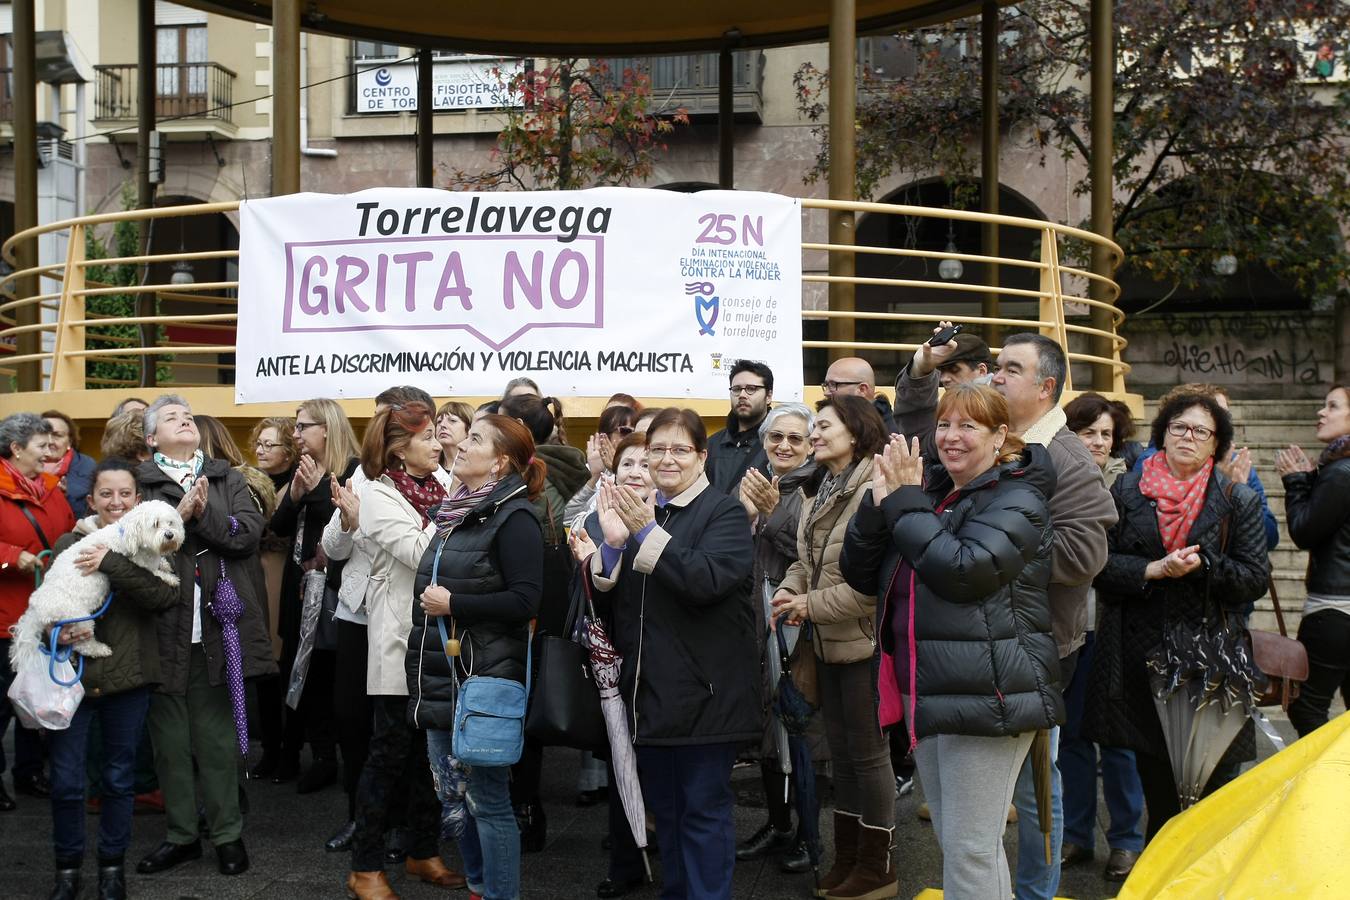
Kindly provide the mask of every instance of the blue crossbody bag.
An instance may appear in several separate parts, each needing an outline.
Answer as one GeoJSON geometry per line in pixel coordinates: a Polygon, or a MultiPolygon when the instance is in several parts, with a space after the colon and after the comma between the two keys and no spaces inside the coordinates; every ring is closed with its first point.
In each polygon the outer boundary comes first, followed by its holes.
{"type": "MultiPolygon", "coordinates": [[[[443,649],[450,664],[456,695],[452,737],[452,755],[466,766],[500,767],[514,765],[522,756],[524,740],[524,719],[528,704],[528,686],[531,680],[533,620],[530,624],[524,685],[510,679],[469,674],[463,681],[459,680],[457,658],[451,655],[444,617],[436,617],[443,649]]],[[[444,541],[441,541],[435,553],[431,583],[436,584],[444,541]]]]}

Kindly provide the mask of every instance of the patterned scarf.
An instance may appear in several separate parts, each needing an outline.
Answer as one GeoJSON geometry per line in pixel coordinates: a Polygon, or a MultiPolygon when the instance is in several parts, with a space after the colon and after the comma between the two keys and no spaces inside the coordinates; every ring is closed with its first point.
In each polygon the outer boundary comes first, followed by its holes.
{"type": "Polygon", "coordinates": [[[461,484],[454,494],[446,499],[435,515],[438,537],[443,540],[459,525],[471,510],[490,495],[497,485],[497,480],[487,482],[476,490],[470,491],[467,485],[461,484]]]}
{"type": "Polygon", "coordinates": [[[1142,495],[1156,502],[1158,522],[1164,548],[1170,553],[1187,546],[1186,541],[1204,503],[1208,483],[1213,467],[1213,458],[1208,459],[1199,472],[1190,479],[1182,480],[1173,476],[1167,465],[1165,451],[1160,451],[1145,461],[1139,486],[1142,495]]]}
{"type": "Polygon", "coordinates": [[[445,498],[445,492],[439,481],[431,474],[420,483],[404,470],[389,469],[385,472],[402,496],[420,515],[423,527],[430,523],[432,514],[445,498]]]}
{"type": "Polygon", "coordinates": [[[1318,465],[1323,466],[1342,458],[1350,457],[1350,435],[1343,435],[1330,442],[1319,457],[1318,465]]]}
{"type": "Polygon", "coordinates": [[[185,462],[169,458],[159,451],[153,452],[153,459],[157,466],[170,478],[186,490],[191,486],[201,471],[204,461],[204,453],[200,449],[195,451],[191,460],[185,462]]]}

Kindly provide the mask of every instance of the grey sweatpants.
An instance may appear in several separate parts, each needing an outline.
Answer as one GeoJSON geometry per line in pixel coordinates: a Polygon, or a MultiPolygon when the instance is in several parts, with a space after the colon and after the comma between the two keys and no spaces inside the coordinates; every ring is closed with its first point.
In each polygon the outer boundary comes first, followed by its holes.
{"type": "Polygon", "coordinates": [[[949,900],[1012,900],[1009,868],[1002,841],[1006,819],[1020,770],[1035,733],[1028,732],[1012,737],[984,737],[957,735],[939,735],[920,739],[914,755],[925,799],[931,811],[933,827],[943,853],[943,895],[949,900]]]}

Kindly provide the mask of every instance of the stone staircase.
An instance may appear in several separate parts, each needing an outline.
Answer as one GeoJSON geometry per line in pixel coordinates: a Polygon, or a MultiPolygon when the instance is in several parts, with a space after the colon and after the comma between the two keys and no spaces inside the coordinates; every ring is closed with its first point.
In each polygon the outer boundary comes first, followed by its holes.
{"type": "MultiPolygon", "coordinates": [[[[1231,406],[1235,427],[1235,446],[1246,446],[1251,450],[1258,475],[1262,481],[1270,508],[1279,523],[1280,542],[1270,556],[1273,579],[1290,636],[1296,634],[1306,593],[1304,581],[1308,555],[1296,547],[1288,533],[1284,512],[1285,491],[1274,466],[1276,452],[1292,443],[1300,446],[1314,461],[1323,446],[1315,437],[1316,415],[1322,404],[1319,400],[1292,399],[1288,400],[1235,400],[1231,406]]],[[[1276,632],[1277,626],[1271,599],[1268,593],[1258,601],[1250,622],[1252,628],[1276,632]]],[[[1147,429],[1157,408],[1156,403],[1148,402],[1145,409],[1146,419],[1137,428],[1135,438],[1147,441],[1147,429]]]]}

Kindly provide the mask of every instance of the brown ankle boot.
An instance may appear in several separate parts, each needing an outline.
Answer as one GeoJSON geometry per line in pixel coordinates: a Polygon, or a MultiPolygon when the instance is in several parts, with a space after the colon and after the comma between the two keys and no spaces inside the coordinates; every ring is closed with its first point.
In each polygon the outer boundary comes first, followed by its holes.
{"type": "Polygon", "coordinates": [[[424,859],[418,859],[408,858],[404,864],[408,875],[419,878],[423,882],[458,890],[466,885],[466,880],[464,876],[448,868],[438,855],[424,859]]]}
{"type": "Polygon", "coordinates": [[[823,898],[830,891],[843,883],[853,870],[856,860],[861,817],[857,814],[836,810],[834,814],[834,859],[831,869],[820,878],[814,891],[814,897],[823,898]]]}
{"type": "Polygon", "coordinates": [[[383,871],[370,871],[368,872],[351,872],[346,882],[347,894],[350,900],[399,900],[398,896],[391,888],[383,871]]]}
{"type": "Polygon", "coordinates": [[[893,829],[871,826],[859,821],[857,858],[853,869],[843,883],[826,893],[827,900],[882,900],[898,896],[898,882],[892,859],[892,845],[893,829]]]}

